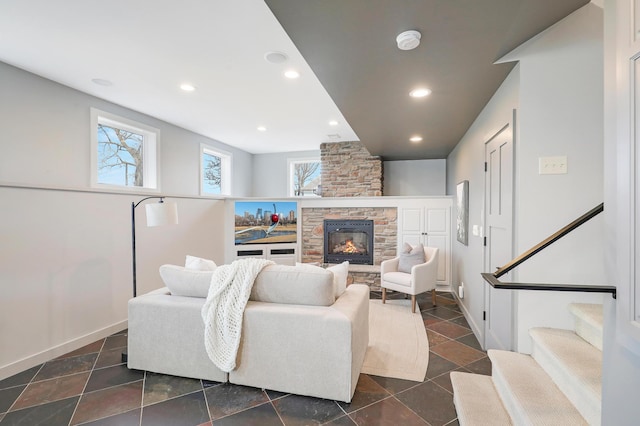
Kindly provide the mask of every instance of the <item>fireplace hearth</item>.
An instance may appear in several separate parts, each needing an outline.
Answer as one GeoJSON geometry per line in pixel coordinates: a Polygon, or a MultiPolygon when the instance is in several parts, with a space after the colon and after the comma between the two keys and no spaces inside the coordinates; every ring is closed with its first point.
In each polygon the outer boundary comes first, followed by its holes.
{"type": "Polygon", "coordinates": [[[373,256],[374,226],[372,220],[348,220],[344,219],[336,220],[325,219],[324,222],[324,263],[340,263],[344,261],[348,261],[353,264],[373,265],[373,256]]]}

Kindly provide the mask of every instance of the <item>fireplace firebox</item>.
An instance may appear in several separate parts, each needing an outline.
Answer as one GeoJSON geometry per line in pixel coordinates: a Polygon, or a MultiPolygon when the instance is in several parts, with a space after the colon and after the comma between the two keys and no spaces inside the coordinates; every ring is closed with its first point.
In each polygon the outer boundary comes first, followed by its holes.
{"type": "Polygon", "coordinates": [[[324,221],[324,263],[340,263],[344,261],[348,261],[353,264],[373,265],[373,256],[374,226],[372,220],[330,220],[328,219],[324,221]]]}

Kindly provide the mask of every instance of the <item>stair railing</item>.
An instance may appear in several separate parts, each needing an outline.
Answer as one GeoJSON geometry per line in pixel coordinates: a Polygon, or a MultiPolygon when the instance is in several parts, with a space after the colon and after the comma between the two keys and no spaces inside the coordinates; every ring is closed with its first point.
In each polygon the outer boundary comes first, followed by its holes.
{"type": "Polygon", "coordinates": [[[500,282],[499,278],[544,249],[576,229],[591,219],[604,211],[604,202],[597,206],[536,245],[530,249],[498,269],[493,273],[481,273],[482,276],[492,287],[500,289],[562,291],[581,292],[610,293],[615,300],[616,296],[616,286],[600,285],[555,284],[539,283],[526,283],[500,282]]]}

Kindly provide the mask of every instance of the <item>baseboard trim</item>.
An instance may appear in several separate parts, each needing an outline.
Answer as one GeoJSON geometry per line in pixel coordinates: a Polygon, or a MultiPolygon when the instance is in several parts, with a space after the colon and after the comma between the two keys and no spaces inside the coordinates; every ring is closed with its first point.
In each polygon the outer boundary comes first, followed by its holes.
{"type": "Polygon", "coordinates": [[[471,329],[482,348],[485,350],[484,339],[484,330],[480,328],[476,322],[474,321],[473,317],[467,308],[459,297],[457,293],[453,292],[452,293],[454,297],[458,303],[464,316],[471,328],[471,329]]]}
{"type": "Polygon", "coordinates": [[[125,320],[109,326],[45,350],[36,354],[29,356],[9,364],[0,367],[0,381],[33,367],[77,349],[101,339],[109,336],[128,327],[128,321],[125,320]]]}

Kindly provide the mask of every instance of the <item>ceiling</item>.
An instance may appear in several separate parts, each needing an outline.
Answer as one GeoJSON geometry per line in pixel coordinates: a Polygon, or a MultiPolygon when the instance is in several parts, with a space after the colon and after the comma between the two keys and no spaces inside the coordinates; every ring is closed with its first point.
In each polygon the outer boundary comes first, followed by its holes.
{"type": "Polygon", "coordinates": [[[589,0],[480,0],[189,0],[176,1],[114,0],[105,3],[92,0],[1,0],[0,5],[0,60],[73,88],[163,120],[254,154],[314,150],[323,142],[361,140],[371,153],[387,160],[445,158],[510,71],[512,64],[492,64],[501,56],[585,4],[589,0]],[[400,51],[394,42],[397,35],[408,29],[422,32],[421,45],[410,51],[400,51]],[[432,95],[418,100],[408,96],[408,92],[419,85],[432,89],[432,95]],[[264,56],[269,51],[283,52],[288,58],[284,63],[269,63],[264,56]],[[298,79],[284,78],[283,73],[291,68],[301,73],[298,79]],[[187,82],[196,87],[193,92],[184,92],[179,86],[187,82]],[[424,137],[421,143],[408,142],[413,134],[424,137]]]}

